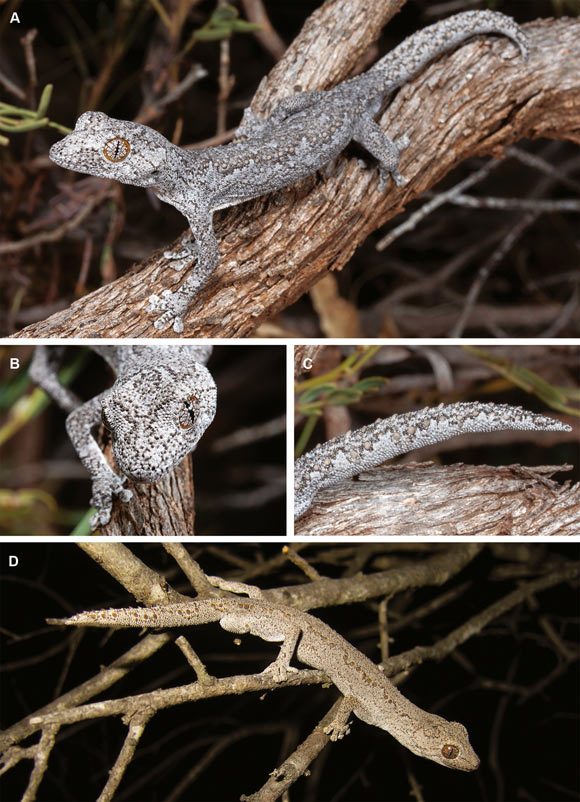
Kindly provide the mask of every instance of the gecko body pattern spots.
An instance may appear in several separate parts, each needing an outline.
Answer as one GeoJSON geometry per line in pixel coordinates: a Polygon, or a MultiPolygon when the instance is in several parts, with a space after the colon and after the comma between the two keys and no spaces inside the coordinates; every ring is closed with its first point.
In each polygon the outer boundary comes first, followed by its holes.
{"type": "Polygon", "coordinates": [[[72,133],[50,148],[50,159],[65,168],[150,189],[162,200],[176,207],[187,219],[192,236],[183,240],[180,252],[164,254],[178,270],[197,261],[178,290],[150,296],[147,311],[158,316],[153,326],[160,330],[172,326],[176,334],[184,331],[184,317],[190,304],[217,268],[221,257],[212,222],[214,212],[281,189],[315,173],[338,156],[352,140],[362,146],[378,161],[380,190],[384,190],[390,175],[397,186],[405,185],[406,179],[399,171],[400,154],[411,144],[406,134],[392,141],[375,121],[384,99],[423,69],[431,61],[475,35],[498,34],[513,40],[525,60],[530,52],[525,35],[512,19],[498,12],[485,10],[464,12],[424,28],[407,39],[365,73],[328,90],[299,93],[283,99],[266,119],[259,119],[247,108],[236,134],[238,142],[191,152],[175,146],[155,130],[137,123],[111,118],[101,112],[89,111],[80,116],[72,133]]]}
{"type": "Polygon", "coordinates": [[[486,432],[505,430],[570,431],[571,427],[557,420],[516,407],[508,405],[461,402],[394,416],[384,419],[379,419],[373,423],[342,435],[320,445],[296,460],[294,471],[295,480],[294,499],[295,518],[301,517],[310,508],[318,491],[351,478],[365,470],[375,468],[390,459],[426,445],[437,443],[465,433],[486,432]]]}
{"type": "Polygon", "coordinates": [[[107,361],[116,374],[114,385],[84,404],[59,384],[56,364],[51,361],[50,347],[37,346],[30,369],[30,377],[69,413],[66,422],[67,432],[81,460],[93,479],[91,504],[98,510],[91,522],[93,529],[109,522],[115,495],[122,502],[128,502],[133,494],[123,486],[127,477],[138,482],[154,482],[171,472],[195,447],[213,419],[216,411],[217,392],[215,383],[206,365],[212,350],[211,346],[89,346],[107,361]],[[91,432],[101,421],[111,434],[113,451],[121,474],[115,473],[108,464],[91,432]]]}
{"type": "Polygon", "coordinates": [[[189,602],[145,609],[137,608],[89,611],[64,619],[47,619],[48,623],[70,626],[120,627],[177,627],[217,622],[228,632],[252,634],[265,640],[282,642],[278,656],[262,674],[283,682],[292,668],[289,663],[293,656],[306,665],[324,671],[343,695],[345,707],[327,729],[333,741],[349,732],[347,718],[351,711],[364,722],[385,730],[415,754],[456,770],[471,771],[479,767],[479,760],[470,743],[467,731],[461,724],[427,712],[415,705],[400,692],[374,663],[328,625],[311,615],[291,607],[270,603],[258,595],[255,587],[228,582],[217,577],[208,577],[213,585],[239,593],[247,586],[253,595],[246,600],[233,597],[196,599],[189,602]]]}

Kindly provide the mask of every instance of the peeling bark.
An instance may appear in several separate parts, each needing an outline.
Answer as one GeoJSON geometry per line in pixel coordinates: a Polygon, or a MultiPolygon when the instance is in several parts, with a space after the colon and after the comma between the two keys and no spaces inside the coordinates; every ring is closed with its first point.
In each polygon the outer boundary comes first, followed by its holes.
{"type": "Polygon", "coordinates": [[[580,534],[580,485],[559,484],[549,478],[560,470],[569,470],[571,466],[541,466],[532,468],[516,465],[498,467],[457,464],[444,467],[433,463],[409,463],[401,465],[386,466],[361,474],[358,481],[348,481],[319,492],[311,509],[296,522],[295,534],[301,537],[317,535],[448,536],[572,536],[580,534]]]}

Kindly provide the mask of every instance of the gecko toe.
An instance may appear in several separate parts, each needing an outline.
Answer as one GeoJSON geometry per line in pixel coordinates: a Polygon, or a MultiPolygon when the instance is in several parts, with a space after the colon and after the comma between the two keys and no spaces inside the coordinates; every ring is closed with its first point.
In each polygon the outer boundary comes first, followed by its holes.
{"type": "Polygon", "coordinates": [[[395,184],[399,187],[405,186],[408,182],[408,179],[404,176],[398,172],[394,172],[392,175],[395,184]]]}

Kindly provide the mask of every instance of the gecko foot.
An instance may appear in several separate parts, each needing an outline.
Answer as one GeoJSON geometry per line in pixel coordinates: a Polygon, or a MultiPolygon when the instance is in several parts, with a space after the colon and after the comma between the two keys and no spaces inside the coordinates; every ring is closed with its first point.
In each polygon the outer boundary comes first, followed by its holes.
{"type": "Polygon", "coordinates": [[[259,137],[267,126],[267,120],[257,118],[249,107],[244,110],[241,124],[237,128],[234,133],[234,138],[243,138],[248,139],[254,137],[259,137]]]}
{"type": "Polygon", "coordinates": [[[284,682],[288,677],[288,673],[291,672],[297,673],[299,671],[295,667],[287,665],[283,662],[273,661],[261,674],[271,676],[277,682],[284,682]]]}
{"type": "Polygon", "coordinates": [[[336,741],[342,738],[350,733],[350,723],[348,722],[340,723],[333,721],[323,729],[324,733],[329,735],[331,741],[336,741]]]}
{"type": "Polygon", "coordinates": [[[113,497],[116,496],[123,502],[127,502],[132,498],[133,492],[123,487],[126,477],[121,477],[111,472],[112,473],[100,476],[93,480],[92,493],[90,504],[96,508],[97,512],[91,519],[91,527],[95,529],[100,526],[106,525],[110,521],[113,502],[113,497]]]}
{"type": "Polygon", "coordinates": [[[378,187],[379,191],[385,191],[389,174],[396,186],[401,187],[407,184],[408,179],[398,171],[399,158],[402,151],[409,147],[410,143],[409,137],[405,134],[394,141],[391,145],[392,152],[389,154],[390,158],[385,162],[379,161],[379,180],[378,187]]]}
{"type": "Polygon", "coordinates": [[[187,308],[187,303],[182,300],[174,293],[169,290],[165,290],[162,294],[162,298],[156,295],[149,296],[149,304],[146,310],[149,313],[160,312],[164,313],[154,322],[154,327],[159,330],[164,330],[173,323],[173,328],[176,333],[182,333],[184,327],[183,320],[183,316],[187,308]]]}

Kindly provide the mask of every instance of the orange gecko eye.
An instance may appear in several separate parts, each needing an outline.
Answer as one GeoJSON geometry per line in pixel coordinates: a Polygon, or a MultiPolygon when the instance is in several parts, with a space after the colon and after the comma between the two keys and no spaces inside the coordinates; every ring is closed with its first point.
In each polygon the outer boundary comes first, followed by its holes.
{"type": "Polygon", "coordinates": [[[106,142],[103,151],[105,158],[112,162],[119,162],[125,159],[130,154],[130,144],[126,139],[119,137],[114,137],[106,142]]]}
{"type": "Polygon", "coordinates": [[[452,760],[456,759],[459,755],[460,751],[459,747],[451,744],[447,744],[442,747],[441,752],[442,755],[445,759],[452,760]]]}
{"type": "Polygon", "coordinates": [[[199,399],[194,395],[190,395],[183,403],[185,407],[185,411],[181,412],[178,419],[179,427],[185,430],[192,428],[195,422],[196,414],[196,406],[199,402],[199,399]]]}

